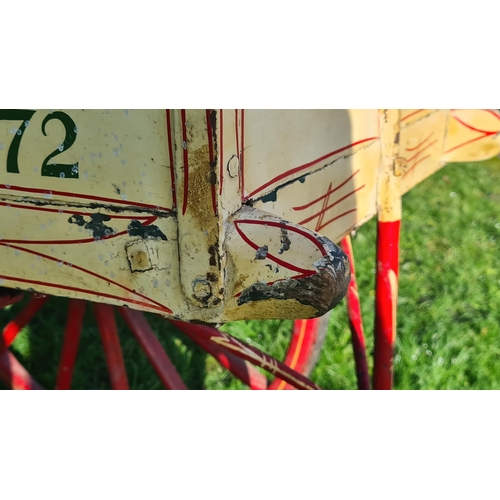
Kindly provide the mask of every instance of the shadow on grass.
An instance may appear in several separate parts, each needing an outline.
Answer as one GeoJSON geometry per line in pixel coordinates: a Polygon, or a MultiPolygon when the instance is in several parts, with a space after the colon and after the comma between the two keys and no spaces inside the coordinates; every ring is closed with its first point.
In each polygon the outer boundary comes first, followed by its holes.
{"type": "MultiPolygon", "coordinates": [[[[36,380],[46,389],[54,388],[62,349],[64,332],[67,316],[68,299],[51,297],[34,317],[27,326],[20,331],[10,349],[19,361],[36,380]]],[[[180,333],[163,318],[150,314],[146,314],[147,318],[162,345],[189,389],[203,389],[206,376],[206,353],[191,341],[180,333]]],[[[71,384],[71,389],[111,389],[103,347],[96,321],[91,307],[87,307],[71,384]]],[[[163,389],[164,387],[147,357],[119,314],[115,313],[121,347],[129,382],[131,389],[163,389]]],[[[5,325],[14,318],[25,306],[30,297],[25,297],[24,301],[0,311],[0,324],[5,325]]],[[[7,389],[6,385],[0,381],[0,388],[7,389]]]]}

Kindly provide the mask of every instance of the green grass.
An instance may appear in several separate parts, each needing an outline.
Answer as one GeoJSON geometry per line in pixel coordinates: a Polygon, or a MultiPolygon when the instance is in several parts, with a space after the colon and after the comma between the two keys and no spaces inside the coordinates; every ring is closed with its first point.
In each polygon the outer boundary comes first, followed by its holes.
{"type": "MultiPolygon", "coordinates": [[[[403,198],[403,218],[401,238],[400,273],[395,370],[395,387],[399,389],[491,389],[500,387],[500,272],[499,268],[500,216],[500,160],[496,158],[485,163],[451,164],[423,182],[403,198]]],[[[334,311],[327,343],[313,377],[323,388],[355,388],[355,381],[346,314],[342,306],[334,311]]],[[[376,226],[374,219],[360,229],[353,242],[358,280],[369,353],[373,353],[374,283],[375,279],[374,252],[376,237],[376,226]]]]}
{"type": "MultiPolygon", "coordinates": [[[[496,158],[482,163],[450,164],[415,188],[403,198],[403,214],[398,311],[398,333],[395,362],[395,388],[400,389],[495,389],[500,387],[500,159],[496,158]]],[[[66,300],[51,298],[37,317],[17,338],[12,347],[13,352],[43,386],[54,387],[66,316],[66,300]]],[[[226,389],[245,387],[195,345],[172,328],[162,319],[149,315],[150,320],[160,340],[189,388],[226,389]]],[[[332,312],[328,335],[318,363],[312,375],[313,380],[326,389],[355,389],[356,381],[350,336],[344,302],[332,312]]],[[[376,224],[373,219],[360,229],[353,241],[359,290],[370,362],[373,349],[373,330],[376,224]]],[[[108,375],[99,337],[93,316],[88,311],[73,380],[73,388],[109,388],[108,375]]],[[[228,324],[223,329],[279,358],[284,356],[291,329],[291,321],[253,321],[228,324]]],[[[132,335],[124,328],[120,328],[120,337],[131,387],[135,389],[159,389],[162,385],[132,335]]],[[[0,321],[4,324],[22,305],[18,304],[0,312],[0,321]]]]}

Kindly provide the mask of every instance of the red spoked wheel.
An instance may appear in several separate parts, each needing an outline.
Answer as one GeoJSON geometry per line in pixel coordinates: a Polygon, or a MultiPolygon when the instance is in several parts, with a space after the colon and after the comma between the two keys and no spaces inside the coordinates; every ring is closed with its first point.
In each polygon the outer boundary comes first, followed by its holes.
{"type": "MultiPolygon", "coordinates": [[[[259,390],[266,389],[278,390],[287,389],[320,389],[309,377],[318,359],[327,334],[329,314],[319,318],[294,321],[284,361],[280,361],[237,337],[211,327],[163,319],[159,320],[169,324],[251,389],[259,390]],[[270,382],[258,367],[275,376],[270,382]]],[[[94,314],[105,358],[110,384],[113,389],[129,389],[129,383],[115,316],[121,317],[128,335],[135,338],[164,387],[168,389],[187,389],[186,385],[150,323],[151,315],[127,308],[94,303],[87,307],[88,303],[81,300],[69,299],[62,345],[57,360],[58,367],[54,385],[56,389],[70,389],[86,310],[94,314]]],[[[373,389],[387,389],[392,387],[392,374],[395,331],[395,303],[397,291],[381,289],[388,280],[384,279],[386,268],[397,277],[398,255],[398,240],[391,235],[390,241],[379,236],[378,247],[379,277],[376,293],[377,315],[375,334],[375,349],[373,389]],[[394,251],[387,257],[387,248],[394,251]]],[[[23,306],[4,327],[0,339],[0,379],[11,389],[41,389],[42,387],[9,349],[16,337],[24,327],[34,320],[50,297],[30,294],[23,306]]],[[[347,309],[359,390],[371,388],[359,296],[356,283],[354,260],[350,237],[346,236],[341,243],[342,248],[349,258],[351,269],[351,278],[346,297],[347,309]]],[[[22,293],[2,287],[0,291],[0,309],[14,304],[22,299],[22,293]]],[[[59,323],[65,320],[59,317],[59,323]]],[[[88,347],[83,344],[80,349],[88,347]]]]}
{"type": "MultiPolygon", "coordinates": [[[[281,361],[235,337],[211,327],[175,321],[166,320],[207,354],[213,357],[219,364],[252,389],[320,389],[308,377],[316,362],[326,334],[328,323],[328,315],[321,318],[295,321],[285,359],[281,361]],[[257,367],[261,368],[275,377],[271,382],[257,367]]],[[[70,390],[79,350],[90,348],[82,340],[86,314],[93,314],[104,353],[110,384],[113,389],[129,389],[129,381],[126,368],[127,359],[122,350],[117,323],[117,316],[122,318],[122,335],[130,335],[135,338],[164,387],[168,389],[187,389],[186,385],[150,324],[151,316],[132,309],[96,303],[90,304],[81,300],[69,299],[61,348],[58,354],[58,365],[53,388],[70,390]]],[[[0,340],[0,380],[10,389],[42,389],[43,387],[15,356],[10,348],[16,337],[23,329],[43,317],[43,307],[51,297],[29,294],[13,318],[4,326],[0,340]]],[[[22,299],[22,293],[2,288],[0,296],[0,307],[11,306],[22,299]]],[[[65,318],[59,318],[59,323],[63,323],[65,318]]]]}

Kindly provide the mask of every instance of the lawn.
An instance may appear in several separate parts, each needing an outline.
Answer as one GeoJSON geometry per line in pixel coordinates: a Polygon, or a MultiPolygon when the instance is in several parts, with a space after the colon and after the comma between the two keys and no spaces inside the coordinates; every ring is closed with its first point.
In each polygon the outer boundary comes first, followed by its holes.
{"type": "MultiPolygon", "coordinates": [[[[395,389],[496,389],[500,387],[500,269],[500,158],[495,158],[486,162],[450,164],[420,184],[403,198],[403,213],[395,370],[395,389]]],[[[66,299],[51,298],[34,321],[18,335],[11,350],[42,385],[49,388],[54,386],[66,317],[66,299]]],[[[148,315],[154,330],[189,388],[223,389],[244,388],[241,383],[161,318],[148,315]]],[[[311,378],[324,389],[355,389],[356,385],[353,356],[344,301],[332,312],[327,338],[318,363],[311,378]]],[[[368,350],[371,358],[373,347],[372,334],[374,299],[376,223],[372,220],[361,228],[352,240],[368,350]]],[[[72,384],[75,389],[110,387],[105,360],[94,318],[88,307],[72,384]]],[[[269,321],[233,322],[224,326],[224,330],[279,358],[284,358],[292,321],[269,321]]],[[[131,387],[135,389],[161,389],[160,381],[133,336],[122,326],[119,333],[131,387]]],[[[16,304],[0,312],[0,323],[4,325],[23,304],[16,304]]],[[[118,324],[123,326],[122,318],[117,316],[118,324]]]]}

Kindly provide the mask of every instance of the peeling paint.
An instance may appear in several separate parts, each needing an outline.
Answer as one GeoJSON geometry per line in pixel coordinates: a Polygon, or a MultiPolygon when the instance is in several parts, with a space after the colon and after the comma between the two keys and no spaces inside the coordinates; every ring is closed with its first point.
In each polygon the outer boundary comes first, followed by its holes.
{"type": "Polygon", "coordinates": [[[255,255],[255,260],[264,260],[266,257],[268,253],[268,246],[266,245],[263,246],[258,248],[255,255]]]}
{"type": "Polygon", "coordinates": [[[296,179],[291,180],[279,186],[273,190],[269,193],[259,198],[257,198],[253,201],[262,201],[263,203],[272,202],[277,202],[277,194],[279,190],[285,187],[298,181],[299,182],[304,183],[307,176],[316,172],[311,172],[300,177],[296,179]]]}
{"type": "Polygon", "coordinates": [[[218,281],[218,277],[213,273],[207,273],[207,279],[208,281],[216,283],[218,281]]]}
{"type": "Polygon", "coordinates": [[[194,299],[206,305],[207,305],[209,300],[212,296],[212,287],[210,283],[205,279],[201,278],[198,278],[194,280],[192,287],[194,293],[193,296],[194,299]]]}
{"type": "Polygon", "coordinates": [[[87,218],[91,218],[88,220],[84,217],[78,214],[73,215],[67,220],[71,224],[75,224],[79,226],[82,226],[86,229],[91,231],[94,238],[97,239],[105,238],[115,233],[113,228],[104,224],[104,222],[107,222],[111,220],[111,217],[105,214],[95,213],[97,214],[91,214],[87,218]]]}
{"type": "Polygon", "coordinates": [[[144,239],[149,238],[159,238],[167,242],[167,237],[163,233],[157,226],[153,225],[147,225],[141,224],[141,222],[137,220],[132,220],[127,229],[129,236],[138,236],[144,239]]]}
{"type": "Polygon", "coordinates": [[[210,256],[209,261],[209,265],[212,266],[218,266],[216,267],[220,269],[220,264],[219,260],[220,258],[218,250],[218,240],[217,238],[215,244],[210,246],[208,250],[210,256]]]}
{"type": "MultiPolygon", "coordinates": [[[[147,214],[163,218],[174,217],[177,215],[175,211],[166,211],[159,208],[157,209],[146,207],[139,207],[131,205],[120,205],[120,206],[103,203],[92,202],[88,203],[78,203],[67,201],[61,201],[57,200],[45,201],[35,198],[29,197],[7,196],[5,195],[0,197],[0,201],[4,202],[15,201],[15,203],[21,203],[38,207],[62,207],[66,213],[72,209],[83,210],[94,210],[101,209],[118,214],[128,213],[147,214]]],[[[52,194],[48,193],[43,196],[51,199],[52,194]]]]}
{"type": "Polygon", "coordinates": [[[279,254],[283,254],[284,252],[289,250],[291,246],[291,242],[289,238],[288,239],[288,234],[287,230],[283,227],[281,229],[281,246],[278,252],[279,254]]]}
{"type": "Polygon", "coordinates": [[[257,282],[244,290],[238,298],[237,302],[238,306],[257,301],[263,301],[272,299],[283,300],[293,299],[302,304],[307,306],[311,306],[317,311],[315,316],[321,316],[337,305],[346,293],[349,282],[350,272],[347,260],[339,271],[333,274],[330,269],[325,272],[321,272],[304,278],[281,280],[271,284],[261,282],[257,282]],[[322,293],[318,293],[321,289],[322,293]]]}

